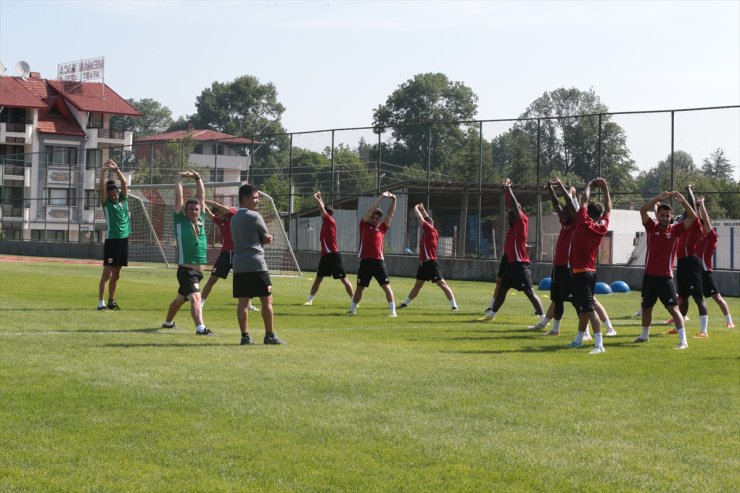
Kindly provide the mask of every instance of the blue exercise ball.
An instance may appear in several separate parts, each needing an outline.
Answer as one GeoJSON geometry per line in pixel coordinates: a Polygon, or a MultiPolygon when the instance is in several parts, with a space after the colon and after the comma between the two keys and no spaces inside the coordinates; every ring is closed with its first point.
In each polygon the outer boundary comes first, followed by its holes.
{"type": "Polygon", "coordinates": [[[597,282],[595,286],[595,294],[612,294],[612,290],[610,286],[607,284],[603,282],[597,282]]]}
{"type": "Polygon", "coordinates": [[[611,290],[615,293],[628,293],[630,292],[630,288],[626,282],[622,281],[615,281],[610,284],[611,290]]]}
{"type": "Polygon", "coordinates": [[[549,277],[545,277],[539,282],[538,289],[541,290],[550,290],[551,286],[551,278],[549,277]]]}

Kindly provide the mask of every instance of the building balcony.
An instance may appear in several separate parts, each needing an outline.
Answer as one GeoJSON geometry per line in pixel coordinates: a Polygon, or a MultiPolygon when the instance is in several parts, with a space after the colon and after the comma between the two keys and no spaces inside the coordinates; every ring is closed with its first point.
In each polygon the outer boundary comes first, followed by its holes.
{"type": "Polygon", "coordinates": [[[118,129],[100,128],[87,128],[85,131],[85,137],[86,141],[85,146],[86,149],[97,149],[101,147],[101,144],[107,144],[116,147],[123,146],[125,150],[131,151],[132,147],[133,137],[133,132],[118,129]]]}
{"type": "Polygon", "coordinates": [[[234,156],[199,154],[190,154],[188,158],[189,163],[198,167],[243,170],[248,170],[251,161],[249,156],[234,156]]]}
{"type": "Polygon", "coordinates": [[[0,122],[0,143],[15,143],[32,144],[32,139],[34,125],[30,123],[12,123],[0,122]]]}

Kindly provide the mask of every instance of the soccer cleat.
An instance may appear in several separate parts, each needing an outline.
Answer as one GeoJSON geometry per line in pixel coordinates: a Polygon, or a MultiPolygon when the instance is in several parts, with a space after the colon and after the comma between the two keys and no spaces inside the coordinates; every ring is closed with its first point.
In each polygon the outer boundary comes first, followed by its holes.
{"type": "Polygon", "coordinates": [[[593,339],[593,337],[591,335],[585,334],[583,338],[583,341],[592,341],[593,339]]]}
{"type": "Polygon", "coordinates": [[[164,322],[161,326],[161,328],[165,328],[167,329],[174,328],[176,325],[174,321],[169,324],[166,322],[164,322]]]}
{"type": "Polygon", "coordinates": [[[401,309],[408,307],[408,305],[404,303],[402,303],[396,308],[401,309]]]}
{"type": "Polygon", "coordinates": [[[573,341],[567,345],[565,346],[568,348],[582,348],[584,344],[573,341]]]}
{"type": "Polygon", "coordinates": [[[609,330],[608,328],[605,334],[606,337],[613,337],[617,336],[617,332],[614,328],[610,328],[609,330]]]}
{"type": "Polygon", "coordinates": [[[353,316],[357,313],[356,312],[350,309],[345,312],[348,315],[353,316]]]}
{"type": "Polygon", "coordinates": [[[489,321],[494,319],[495,317],[495,313],[494,313],[490,310],[486,310],[485,315],[477,320],[482,321],[489,321]]]}
{"type": "Polygon", "coordinates": [[[631,342],[636,343],[645,343],[649,341],[649,339],[640,337],[637,337],[631,342]]]}
{"type": "Polygon", "coordinates": [[[459,309],[459,307],[457,306],[452,306],[451,309],[451,311],[458,311],[459,309]]]}
{"type": "Polygon", "coordinates": [[[726,327],[727,328],[735,328],[735,326],[733,322],[727,322],[726,327]]]}
{"type": "Polygon", "coordinates": [[[98,306],[97,309],[99,311],[107,310],[109,309],[105,306],[98,306]]]}
{"type": "Polygon", "coordinates": [[[709,338],[708,333],[703,332],[699,332],[693,337],[697,339],[704,338],[709,338]]]}
{"type": "Polygon", "coordinates": [[[673,349],[679,350],[683,350],[688,349],[688,345],[687,342],[681,342],[673,349]]]}
{"type": "Polygon", "coordinates": [[[396,318],[397,316],[397,314],[395,313],[390,313],[388,316],[388,318],[396,318]]]}
{"type": "Polygon", "coordinates": [[[544,334],[544,335],[549,336],[559,336],[560,334],[559,330],[555,330],[553,329],[544,334]]]}
{"type": "Polygon", "coordinates": [[[633,317],[638,317],[642,316],[642,309],[640,309],[631,316],[633,317]]]}
{"type": "Polygon", "coordinates": [[[305,306],[312,306],[313,302],[312,304],[312,301],[308,301],[303,304],[305,306]]]}
{"type": "Polygon", "coordinates": [[[528,326],[528,329],[531,330],[540,330],[545,329],[547,325],[542,325],[541,323],[537,323],[537,324],[530,326],[528,326]]]}
{"type": "Polygon", "coordinates": [[[246,335],[242,335],[240,343],[240,345],[250,345],[255,344],[249,334],[244,334],[246,335]]]}
{"type": "Polygon", "coordinates": [[[107,309],[110,310],[120,310],[120,308],[115,300],[109,300],[107,305],[107,309]]]}
{"type": "Polygon", "coordinates": [[[600,354],[605,352],[605,348],[602,346],[597,346],[588,353],[590,354],[600,354]]]}
{"type": "Polygon", "coordinates": [[[287,344],[286,342],[278,338],[277,336],[274,332],[269,334],[265,334],[264,340],[263,341],[265,345],[278,345],[287,344]]]}
{"type": "Polygon", "coordinates": [[[201,331],[196,330],[196,335],[205,336],[211,336],[215,334],[210,330],[211,329],[205,328],[201,331]]]}
{"type": "Polygon", "coordinates": [[[249,311],[259,311],[260,309],[261,308],[251,305],[249,305],[248,308],[249,311]]]}
{"type": "Polygon", "coordinates": [[[672,328],[662,333],[665,335],[667,335],[678,334],[678,330],[676,328],[672,328]]]}

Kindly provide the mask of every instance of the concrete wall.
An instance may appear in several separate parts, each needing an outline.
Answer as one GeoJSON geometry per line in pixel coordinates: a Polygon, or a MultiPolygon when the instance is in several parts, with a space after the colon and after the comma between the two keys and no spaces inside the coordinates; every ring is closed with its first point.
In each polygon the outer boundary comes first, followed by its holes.
{"type": "MultiPolygon", "coordinates": [[[[83,244],[2,240],[0,244],[0,254],[72,258],[102,259],[103,244],[83,244]]],[[[448,280],[494,281],[498,268],[498,260],[452,259],[444,258],[439,261],[442,272],[448,280]]],[[[640,290],[643,276],[643,267],[609,266],[600,266],[597,276],[598,281],[610,283],[616,280],[623,280],[634,290],[640,290]]],[[[409,255],[386,255],[386,263],[391,277],[415,277],[418,264],[418,257],[409,255]]],[[[715,271],[714,276],[721,293],[725,296],[740,296],[740,271],[715,271]]],[[[295,255],[302,271],[315,271],[318,265],[320,252],[296,251],[295,255]]],[[[532,281],[536,283],[541,279],[551,275],[552,264],[536,263],[532,265],[532,281]]],[[[355,274],[359,265],[359,260],[356,254],[341,254],[346,273],[355,274]]]]}

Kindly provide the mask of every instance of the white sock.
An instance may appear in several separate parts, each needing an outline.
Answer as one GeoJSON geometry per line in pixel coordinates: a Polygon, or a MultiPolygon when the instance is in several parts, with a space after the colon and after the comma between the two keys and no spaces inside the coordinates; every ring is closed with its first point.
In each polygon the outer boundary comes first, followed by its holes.
{"type": "Polygon", "coordinates": [[[201,298],[201,308],[205,305],[206,301],[206,299],[205,298],[201,298]]]}
{"type": "Polygon", "coordinates": [[[575,342],[578,344],[583,344],[584,332],[577,331],[576,334],[574,341],[575,342]]]}
{"type": "Polygon", "coordinates": [[[165,321],[163,325],[166,325],[168,327],[172,327],[174,326],[174,322],[172,321],[165,321]]]}
{"type": "Polygon", "coordinates": [[[105,307],[106,305],[103,299],[100,299],[98,305],[98,307],[105,307]]]}
{"type": "Polygon", "coordinates": [[[611,321],[608,318],[603,322],[607,329],[608,330],[612,330],[613,328],[611,321]]]}
{"type": "Polygon", "coordinates": [[[708,315],[703,315],[699,317],[700,319],[700,330],[701,332],[706,334],[707,333],[708,323],[708,315]]]}
{"type": "Polygon", "coordinates": [[[686,334],[685,329],[678,329],[678,333],[680,342],[683,343],[687,343],[686,334]]]}
{"type": "Polygon", "coordinates": [[[641,338],[647,340],[649,339],[649,335],[650,327],[642,327],[641,330],[641,338]]]}
{"type": "Polygon", "coordinates": [[[350,310],[353,314],[356,311],[358,304],[353,302],[351,304],[350,310]]]}
{"type": "Polygon", "coordinates": [[[201,332],[205,330],[206,328],[206,326],[202,324],[196,326],[196,330],[197,332],[201,332]]]}
{"type": "Polygon", "coordinates": [[[390,310],[391,314],[396,314],[396,311],[395,302],[390,302],[388,303],[390,310]]]}
{"type": "Polygon", "coordinates": [[[595,347],[603,347],[603,343],[602,334],[601,332],[594,334],[594,343],[595,347]]]}
{"type": "Polygon", "coordinates": [[[315,296],[313,295],[309,295],[307,302],[308,300],[308,302],[312,302],[315,296]]]}
{"type": "Polygon", "coordinates": [[[552,330],[556,332],[559,332],[559,328],[560,326],[561,320],[556,319],[555,321],[554,319],[552,330]]]}
{"type": "Polygon", "coordinates": [[[732,320],[731,314],[728,313],[725,317],[726,321],[726,323],[731,324],[733,323],[732,320]]]}
{"type": "Polygon", "coordinates": [[[546,316],[547,315],[542,315],[538,324],[544,328],[545,327],[549,324],[551,319],[546,316]]]}
{"type": "Polygon", "coordinates": [[[408,306],[409,305],[410,305],[412,301],[410,297],[409,299],[408,297],[404,300],[403,304],[408,306]]]}
{"type": "Polygon", "coordinates": [[[489,307],[489,311],[494,311],[492,310],[495,302],[495,297],[492,297],[489,307]]]}
{"type": "Polygon", "coordinates": [[[590,329],[589,325],[587,325],[585,331],[584,330],[584,335],[590,337],[591,335],[590,329]]]}

